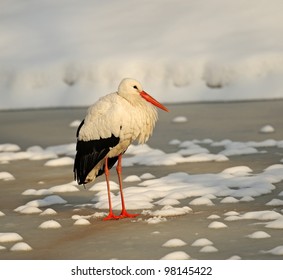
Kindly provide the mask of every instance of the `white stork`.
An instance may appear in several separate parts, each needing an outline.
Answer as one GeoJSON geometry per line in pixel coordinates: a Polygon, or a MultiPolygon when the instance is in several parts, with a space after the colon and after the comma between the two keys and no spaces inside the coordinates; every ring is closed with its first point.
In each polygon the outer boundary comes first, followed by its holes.
{"type": "Polygon", "coordinates": [[[145,143],[151,135],[157,119],[157,111],[154,105],[165,111],[169,110],[144,91],[140,83],[134,79],[126,78],[121,81],[117,92],[111,93],[103,97],[88,109],[87,115],[78,128],[77,133],[77,144],[76,149],[77,151],[74,164],[74,170],[75,178],[79,184],[85,184],[94,181],[95,178],[105,173],[107,185],[109,208],[109,214],[104,220],[116,219],[130,217],[128,218],[136,217],[138,214],[130,214],[126,211],[122,187],[122,156],[132,142],[136,140],[140,143],[145,143]],[[112,208],[109,180],[109,171],[116,162],[118,161],[116,169],[119,182],[122,210],[119,216],[114,215],[112,208]]]}

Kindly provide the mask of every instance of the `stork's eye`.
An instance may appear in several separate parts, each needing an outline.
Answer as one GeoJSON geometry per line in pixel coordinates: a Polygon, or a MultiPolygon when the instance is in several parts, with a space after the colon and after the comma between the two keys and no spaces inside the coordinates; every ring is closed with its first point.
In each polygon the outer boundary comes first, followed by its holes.
{"type": "Polygon", "coordinates": [[[138,90],[137,86],[136,85],[132,87],[135,89],[138,90]]]}

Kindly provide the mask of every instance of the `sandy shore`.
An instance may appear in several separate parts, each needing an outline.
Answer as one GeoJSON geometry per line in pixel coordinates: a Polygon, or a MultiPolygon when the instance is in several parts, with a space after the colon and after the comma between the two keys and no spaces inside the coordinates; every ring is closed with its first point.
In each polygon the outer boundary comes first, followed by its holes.
{"type": "MultiPolygon", "coordinates": [[[[173,251],[184,251],[194,259],[227,259],[236,255],[243,259],[281,259],[283,255],[263,254],[262,252],[283,244],[282,229],[267,229],[272,238],[262,239],[249,239],[247,235],[258,230],[262,230],[262,226],[256,220],[241,220],[228,223],[228,228],[216,230],[209,229],[207,217],[212,214],[220,215],[222,223],[226,212],[235,211],[242,213],[247,211],[270,210],[281,211],[282,206],[265,206],[266,203],[283,191],[283,182],[277,183],[274,192],[261,196],[249,203],[220,203],[216,201],[215,206],[193,206],[193,212],[182,216],[170,217],[166,222],[155,224],[148,224],[137,219],[104,222],[94,218],[88,226],[73,226],[74,205],[90,202],[94,193],[83,189],[79,192],[60,195],[68,201],[69,206],[52,206],[58,213],[54,218],[62,224],[62,228],[55,230],[42,230],[37,227],[47,218],[35,214],[27,215],[17,213],[13,210],[33,198],[21,195],[24,190],[31,188],[37,189],[67,183],[73,179],[72,166],[46,168],[43,161],[18,160],[0,166],[0,171],[8,171],[17,178],[13,181],[0,181],[0,210],[6,214],[0,218],[1,227],[0,232],[18,232],[34,250],[24,252],[10,252],[11,243],[2,243],[8,250],[0,250],[0,259],[159,259],[173,251]],[[198,237],[211,239],[219,252],[201,253],[199,247],[190,246],[198,237]],[[161,247],[163,243],[172,238],[180,238],[188,244],[184,247],[174,248],[161,247]]],[[[211,103],[168,105],[171,113],[160,112],[159,119],[154,134],[148,143],[151,147],[159,148],[166,152],[173,152],[176,147],[168,144],[171,139],[188,140],[210,138],[214,140],[230,139],[234,141],[262,141],[268,139],[283,140],[283,100],[269,101],[225,103],[211,103]],[[273,134],[261,134],[258,129],[269,123],[276,129],[273,134]],[[177,116],[186,116],[189,120],[184,123],[173,123],[172,119],[177,116]]],[[[56,109],[9,111],[0,111],[0,143],[14,143],[19,145],[22,150],[34,145],[46,146],[71,143],[75,142],[75,128],[68,127],[71,122],[84,117],[86,108],[75,108],[73,109],[56,109]]],[[[172,172],[183,171],[191,174],[216,173],[228,167],[245,165],[251,168],[255,173],[260,172],[272,164],[278,164],[283,157],[283,150],[276,147],[264,148],[268,152],[246,155],[229,157],[229,161],[221,162],[185,163],[172,166],[136,166],[124,168],[124,177],[134,174],[139,175],[148,172],[160,177],[172,172]]],[[[95,210],[87,207],[76,212],[81,215],[91,214],[95,210]]],[[[188,205],[188,200],[182,200],[182,205],[188,205]]],[[[112,180],[116,180],[114,171],[112,180]]],[[[125,183],[126,188],[131,183],[125,183]]],[[[98,181],[105,180],[101,177],[98,181]]]]}

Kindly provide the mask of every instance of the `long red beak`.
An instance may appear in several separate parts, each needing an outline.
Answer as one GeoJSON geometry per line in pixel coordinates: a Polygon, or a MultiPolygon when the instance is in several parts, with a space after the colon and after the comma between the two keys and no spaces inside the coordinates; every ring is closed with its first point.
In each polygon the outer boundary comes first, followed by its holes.
{"type": "Polygon", "coordinates": [[[140,92],[141,97],[145,98],[144,99],[152,104],[157,107],[167,112],[169,112],[169,111],[165,106],[160,103],[155,99],[144,91],[140,92]]]}

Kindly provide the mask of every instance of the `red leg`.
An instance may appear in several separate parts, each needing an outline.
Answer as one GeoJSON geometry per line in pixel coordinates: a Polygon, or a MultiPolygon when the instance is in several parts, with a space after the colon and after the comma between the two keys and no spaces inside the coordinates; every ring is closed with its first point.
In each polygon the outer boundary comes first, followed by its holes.
{"type": "Polygon", "coordinates": [[[121,179],[122,171],[122,155],[121,153],[118,157],[118,163],[116,169],[118,177],[119,182],[120,192],[122,208],[121,214],[117,217],[122,218],[133,218],[139,215],[137,214],[129,214],[126,210],[125,205],[123,192],[122,187],[122,177],[121,179]]]}
{"type": "Polygon", "coordinates": [[[108,162],[108,158],[106,158],[105,161],[105,168],[104,168],[106,180],[107,186],[108,199],[109,205],[109,213],[103,220],[119,219],[119,216],[115,216],[112,209],[111,195],[110,190],[109,175],[108,162]]]}

